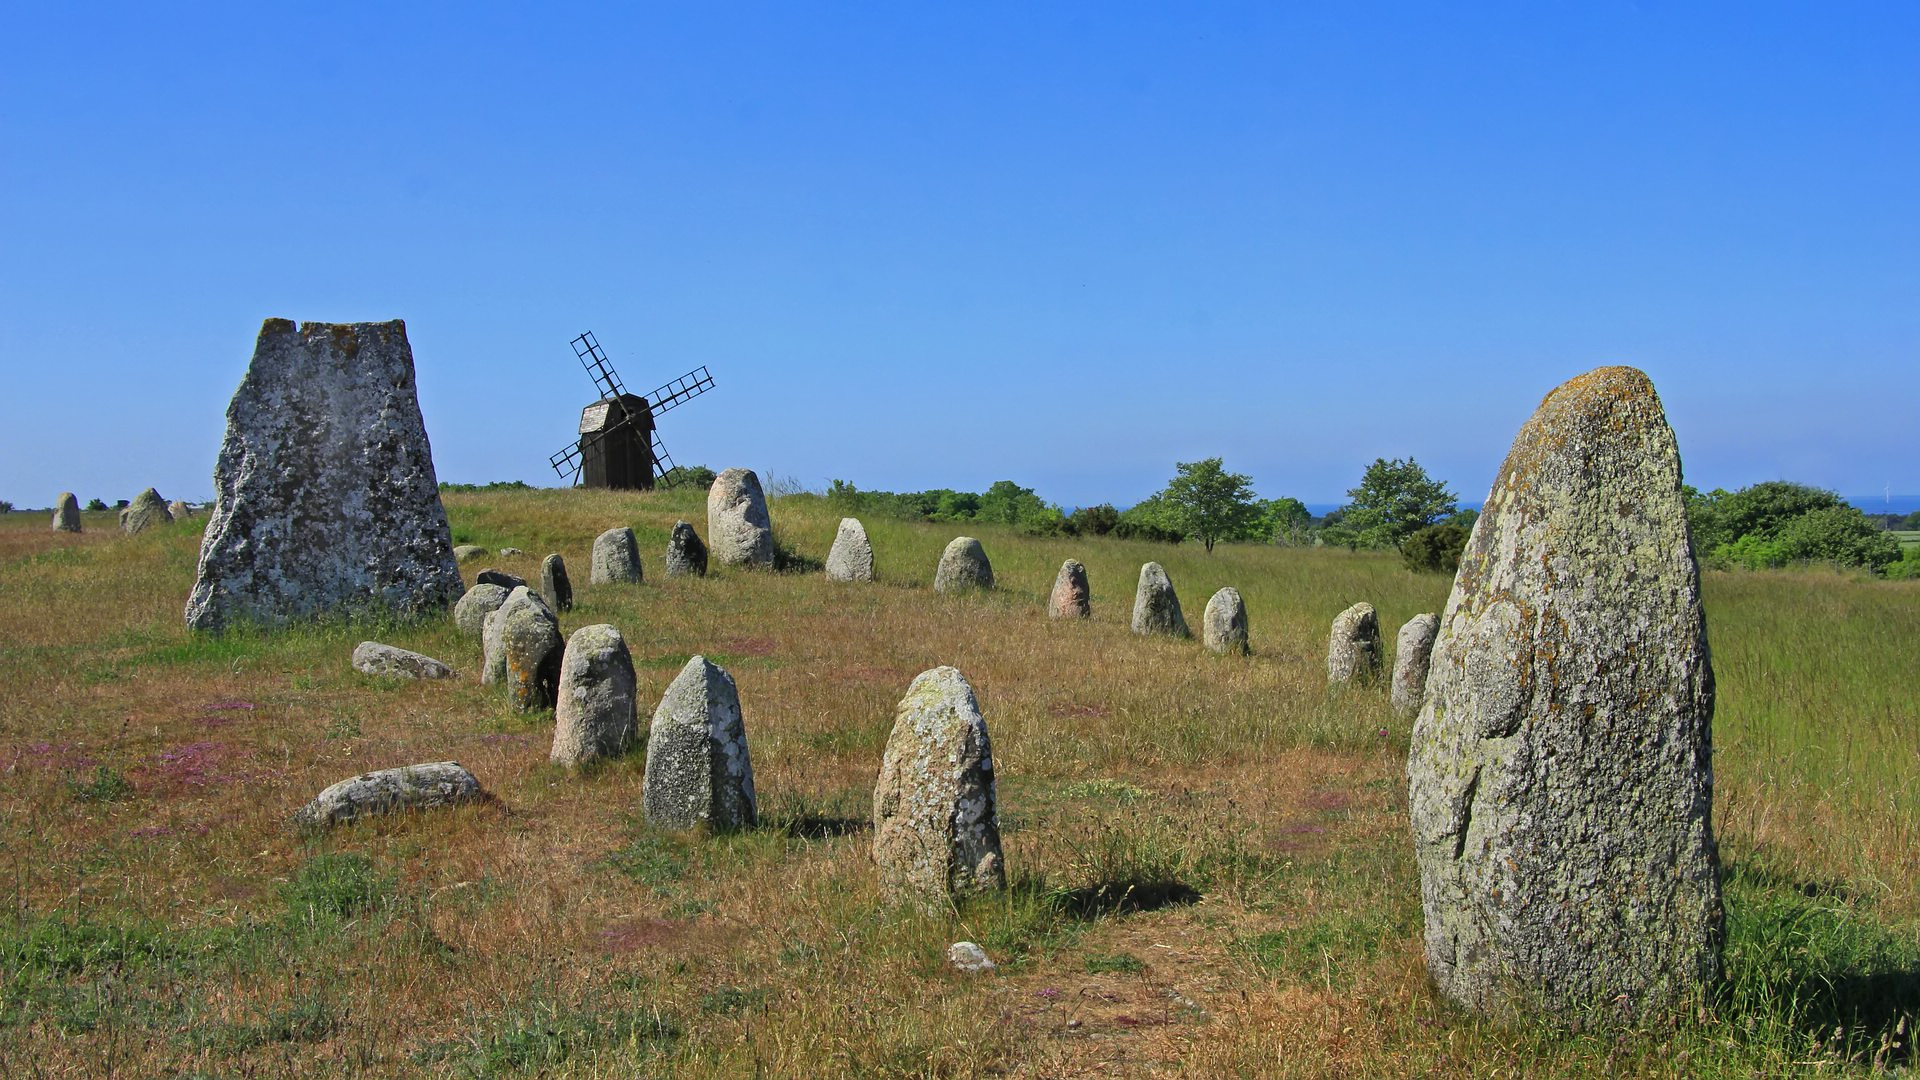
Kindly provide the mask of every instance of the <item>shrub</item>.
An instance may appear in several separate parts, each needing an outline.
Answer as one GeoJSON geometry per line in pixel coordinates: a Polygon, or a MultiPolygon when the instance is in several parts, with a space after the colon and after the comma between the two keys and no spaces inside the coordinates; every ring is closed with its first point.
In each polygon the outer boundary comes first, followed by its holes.
{"type": "Polygon", "coordinates": [[[1884,572],[1889,579],[1898,580],[1920,580],[1920,546],[1906,549],[1901,560],[1887,565],[1884,572]]]}
{"type": "Polygon", "coordinates": [[[1471,530],[1465,525],[1450,521],[1418,529],[1401,542],[1400,549],[1405,565],[1415,572],[1456,573],[1471,530]]]}
{"type": "Polygon", "coordinates": [[[1849,566],[1860,566],[1877,571],[1901,558],[1898,541],[1888,533],[1874,527],[1861,511],[1851,506],[1838,506],[1810,511],[1788,521],[1779,530],[1776,540],[1789,562],[1829,562],[1849,566]]]}
{"type": "Polygon", "coordinates": [[[104,511],[108,508],[104,501],[98,498],[91,498],[85,505],[84,509],[88,511],[104,511]]]}
{"type": "Polygon", "coordinates": [[[1064,531],[1073,536],[1103,536],[1113,532],[1120,523],[1121,515],[1109,502],[1094,506],[1078,508],[1065,518],[1064,531]]]}
{"type": "Polygon", "coordinates": [[[669,488],[687,487],[703,491],[710,489],[717,476],[716,471],[704,465],[677,466],[666,473],[663,484],[669,488]]]}
{"type": "Polygon", "coordinates": [[[11,513],[15,508],[12,502],[5,500],[0,500],[0,514],[11,513]]]}

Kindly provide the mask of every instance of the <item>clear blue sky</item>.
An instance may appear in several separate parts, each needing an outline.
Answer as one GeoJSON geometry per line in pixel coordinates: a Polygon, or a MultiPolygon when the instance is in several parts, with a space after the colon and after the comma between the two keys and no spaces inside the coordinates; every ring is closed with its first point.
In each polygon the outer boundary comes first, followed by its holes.
{"type": "Polygon", "coordinates": [[[440,478],[556,483],[546,465],[593,394],[567,343],[591,328],[635,390],[708,364],[719,389],[667,417],[662,434],[678,460],[872,488],[982,488],[1008,477],[1062,503],[1132,502],[1164,485],[1176,461],[1221,455],[1266,495],[1335,503],[1373,457],[1414,456],[1471,502],[1481,499],[1515,431],[1548,388],[1601,363],[1640,365],[1662,391],[1693,483],[1712,488],[1786,477],[1858,494],[1920,492],[1920,3],[1689,4],[1647,1],[1570,4],[657,4],[612,6],[7,4],[0,57],[0,498],[39,507],[64,488],[113,500],[155,484],[167,497],[207,498],[225,410],[262,319],[407,321],[440,478]]]}

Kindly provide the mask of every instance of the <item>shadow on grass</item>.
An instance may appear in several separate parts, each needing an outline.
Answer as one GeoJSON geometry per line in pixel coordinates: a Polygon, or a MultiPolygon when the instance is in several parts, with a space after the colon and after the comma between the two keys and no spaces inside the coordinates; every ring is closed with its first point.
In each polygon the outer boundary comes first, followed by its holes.
{"type": "Polygon", "coordinates": [[[1077,919],[1090,919],[1190,905],[1199,901],[1203,895],[1198,889],[1183,881],[1167,879],[1108,880],[1072,889],[1055,891],[1054,898],[1062,913],[1077,919]]]}

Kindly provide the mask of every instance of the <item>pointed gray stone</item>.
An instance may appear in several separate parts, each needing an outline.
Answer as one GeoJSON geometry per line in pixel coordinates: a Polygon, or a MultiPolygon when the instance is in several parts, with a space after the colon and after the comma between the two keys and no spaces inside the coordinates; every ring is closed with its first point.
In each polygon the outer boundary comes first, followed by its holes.
{"type": "Polygon", "coordinates": [[[463,634],[478,638],[484,633],[485,619],[507,601],[510,591],[499,585],[481,582],[467,591],[455,605],[453,615],[456,625],[463,634]]]}
{"type": "Polygon", "coordinates": [[[555,715],[555,734],[549,760],[563,766],[577,766],[594,759],[620,756],[630,747],[636,735],[636,677],[629,650],[618,630],[609,624],[598,624],[579,628],[568,639],[561,664],[555,715]]]}
{"type": "Polygon", "coordinates": [[[62,492],[52,515],[51,528],[56,531],[82,532],[79,502],[72,492],[62,492]]]}
{"type": "Polygon", "coordinates": [[[1328,658],[1328,678],[1331,685],[1370,681],[1378,676],[1381,664],[1380,636],[1375,608],[1369,603],[1362,602],[1352,605],[1335,618],[1330,632],[1328,658]]]}
{"type": "Polygon", "coordinates": [[[994,763],[986,724],[970,684],[956,668],[939,666],[916,677],[898,708],[875,789],[873,856],[884,892],[932,910],[948,905],[952,898],[1004,887],[1006,880],[997,819],[994,763]]]}
{"type": "Polygon", "coordinates": [[[829,580],[844,582],[870,582],[874,580],[873,551],[863,524],[856,518],[847,517],[841,519],[825,564],[825,574],[829,580]]]}
{"type": "Polygon", "coordinates": [[[573,594],[564,559],[559,553],[551,553],[543,559],[541,571],[541,592],[551,608],[557,612],[571,611],[573,604],[573,594]]]}
{"type": "Polygon", "coordinates": [[[619,527],[606,531],[596,538],[592,550],[590,570],[590,584],[639,583],[644,579],[635,536],[631,528],[619,527]]]}
{"type": "Polygon", "coordinates": [[[708,550],[690,523],[678,520],[671,530],[667,547],[665,570],[668,577],[689,576],[705,577],[708,566],[708,550]]]}
{"type": "Polygon", "coordinates": [[[994,577],[991,565],[979,541],[971,536],[960,536],[951,541],[945,548],[937,566],[934,581],[934,589],[944,594],[976,589],[993,589],[994,577]]]}
{"type": "Polygon", "coordinates": [[[649,821],[657,826],[681,830],[703,825],[715,830],[748,828],[758,821],[752,770],[737,691],[730,673],[695,655],[671,683],[650,723],[642,805],[649,821]]]}
{"type": "Polygon", "coordinates": [[[168,509],[166,500],[150,487],[134,498],[121,517],[121,527],[127,534],[136,534],[156,525],[172,523],[173,518],[168,509]]]}
{"type": "Polygon", "coordinates": [[[217,630],[235,618],[274,624],[329,613],[372,609],[414,613],[448,608],[463,592],[415,388],[413,360],[403,322],[301,325],[270,318],[262,327],[250,368],[228,407],[226,436],[214,472],[216,500],[204,534],[197,577],[185,617],[193,629],[217,630]]]}
{"type": "Polygon", "coordinates": [[[293,816],[294,828],[305,832],[349,823],[358,819],[400,811],[445,807],[487,798],[476,778],[457,762],[448,761],[420,764],[365,773],[331,785],[293,816]]]}
{"type": "Polygon", "coordinates": [[[1049,596],[1049,618],[1090,618],[1090,589],[1085,566],[1078,560],[1066,559],[1060,569],[1049,596]]]}
{"type": "Polygon", "coordinates": [[[1723,920],[1711,812],[1713,679],[1676,443],[1652,384],[1636,369],[1615,366],[1590,372],[1554,389],[1516,437],[1465,549],[1432,654],[1426,700],[1415,723],[1408,764],[1410,811],[1421,882],[1427,968],[1441,993],[1469,1009],[1498,1016],[1541,1017],[1565,1025],[1612,1021],[1639,1029],[1694,1006],[1719,976],[1723,920]]]}
{"type": "Polygon", "coordinates": [[[362,673],[384,677],[406,679],[442,679],[452,677],[454,673],[449,666],[429,656],[377,642],[365,641],[357,646],[352,656],[352,666],[362,673]]]}
{"type": "Polygon", "coordinates": [[[1416,615],[1405,624],[1397,634],[1391,690],[1391,703],[1394,711],[1404,719],[1416,716],[1423,704],[1431,654],[1438,628],[1438,615],[1428,613],[1416,615]]]}
{"type": "Polygon", "coordinates": [[[708,493],[708,534],[713,558],[721,564],[771,568],[774,562],[774,546],[767,504],[759,479],[751,469],[729,468],[718,475],[708,493]]]}
{"type": "Polygon", "coordinates": [[[191,508],[184,501],[174,500],[167,505],[169,519],[176,522],[184,520],[191,516],[191,508]]]}
{"type": "Polygon", "coordinates": [[[1226,587],[1217,591],[1209,600],[1203,614],[1203,644],[1208,649],[1219,654],[1234,653],[1244,654],[1248,652],[1248,620],[1245,605],[1240,594],[1233,587],[1226,587]]]}
{"type": "Polygon", "coordinates": [[[1165,635],[1183,638],[1191,635],[1173,586],[1163,567],[1158,562],[1148,562],[1142,566],[1137,585],[1131,623],[1133,633],[1145,635],[1165,635]]]}

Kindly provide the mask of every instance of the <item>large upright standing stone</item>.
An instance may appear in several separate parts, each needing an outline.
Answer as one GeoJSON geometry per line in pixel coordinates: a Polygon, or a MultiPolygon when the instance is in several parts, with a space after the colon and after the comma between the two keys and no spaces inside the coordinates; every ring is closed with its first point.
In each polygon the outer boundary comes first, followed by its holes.
{"type": "Polygon", "coordinates": [[[751,469],[729,468],[719,474],[708,492],[708,520],[711,554],[720,564],[772,568],[774,561],[774,545],[766,499],[757,476],[751,469]]]}
{"type": "Polygon", "coordinates": [[[462,633],[472,637],[483,636],[486,618],[498,609],[509,597],[511,591],[497,584],[478,583],[466,592],[454,606],[453,617],[455,623],[462,633]]]}
{"type": "Polygon", "coordinates": [[[1184,638],[1191,634],[1170,579],[1159,563],[1150,561],[1142,566],[1137,585],[1131,624],[1133,633],[1145,635],[1165,635],[1184,638]]]}
{"type": "Polygon", "coordinates": [[[605,623],[576,629],[567,642],[560,667],[555,719],[555,733],[549,759],[556,764],[573,767],[598,758],[618,756],[627,750],[636,735],[636,677],[629,649],[618,629],[605,623]]]}
{"type": "Polygon", "coordinates": [[[937,592],[946,593],[965,591],[971,589],[993,589],[994,577],[991,565],[979,540],[969,536],[960,536],[951,541],[944,550],[937,566],[933,586],[937,592]]]}
{"type": "Polygon", "coordinates": [[[1431,654],[1438,628],[1438,617],[1433,613],[1418,614],[1403,625],[1397,636],[1391,688],[1391,704],[1395,712],[1403,718],[1411,718],[1419,712],[1424,700],[1431,654]]]}
{"type": "Polygon", "coordinates": [[[332,324],[269,319],[262,326],[251,365],[228,407],[226,436],[214,472],[216,500],[202,543],[198,573],[185,616],[190,628],[215,631],[237,618],[274,624],[342,610],[387,609],[408,612],[445,609],[463,590],[415,388],[414,365],[403,322],[332,324]]]}
{"type": "Polygon", "coordinates": [[[129,507],[121,514],[121,527],[127,533],[136,534],[156,525],[171,523],[174,519],[166,500],[150,487],[134,498],[129,507]]]}
{"type": "Polygon", "coordinates": [[[705,577],[708,568],[709,551],[691,524],[684,521],[676,521],[670,533],[665,558],[665,574],[670,577],[692,576],[705,577]]]}
{"type": "Polygon", "coordinates": [[[997,820],[994,767],[987,727],[970,684],[956,668],[942,666],[922,673],[914,680],[898,708],[875,789],[873,854],[883,891],[932,909],[949,903],[949,898],[1004,887],[1006,878],[997,820]]]}
{"type": "Polygon", "coordinates": [[[874,580],[873,553],[869,539],[862,523],[857,518],[841,518],[825,564],[825,574],[829,580],[844,582],[870,582],[874,580]]]}
{"type": "Polygon", "coordinates": [[[640,583],[644,578],[636,538],[631,528],[619,527],[608,530],[597,537],[592,548],[590,571],[590,584],[640,583]]]}
{"type": "Polygon", "coordinates": [[[736,687],[731,675],[702,656],[693,656],[670,685],[651,721],[643,786],[643,807],[649,822],[665,828],[686,829],[704,825],[717,831],[750,827],[758,820],[750,757],[736,687]]]}
{"type": "Polygon", "coordinates": [[[1357,681],[1366,682],[1377,677],[1381,665],[1378,620],[1375,608],[1369,603],[1361,602],[1353,605],[1338,615],[1332,625],[1329,638],[1328,665],[1329,684],[1337,686],[1357,681]]]}
{"type": "Polygon", "coordinates": [[[500,608],[484,617],[482,683],[506,682],[512,705],[518,711],[532,711],[554,705],[563,644],[557,618],[540,595],[523,586],[514,589],[500,608]]]}
{"type": "Polygon", "coordinates": [[[1421,879],[1427,966],[1442,994],[1470,1008],[1496,1015],[1542,1014],[1562,1023],[1599,1019],[1635,1024],[1695,1001],[1719,974],[1722,922],[1717,855],[1711,825],[1713,680],[1675,440],[1652,384],[1636,369],[1611,366],[1572,379],[1549,394],[1515,440],[1467,544],[1434,648],[1425,703],[1414,726],[1408,767],[1412,824],[1421,879]]]}
{"type": "Polygon", "coordinates": [[[1235,653],[1246,654],[1249,649],[1249,631],[1247,611],[1241,595],[1233,587],[1223,587],[1209,599],[1203,614],[1203,645],[1211,651],[1220,654],[1235,653]]]}
{"type": "Polygon", "coordinates": [[[79,502],[72,492],[62,492],[52,515],[51,528],[56,531],[77,532],[82,531],[79,502]]]}
{"type": "Polygon", "coordinates": [[[1063,562],[1049,596],[1048,614],[1050,618],[1090,618],[1090,591],[1086,568],[1080,561],[1069,558],[1063,562]]]}
{"type": "Polygon", "coordinates": [[[559,553],[551,553],[544,557],[541,568],[541,593],[551,607],[557,612],[571,611],[573,604],[573,594],[564,559],[559,553]]]}

